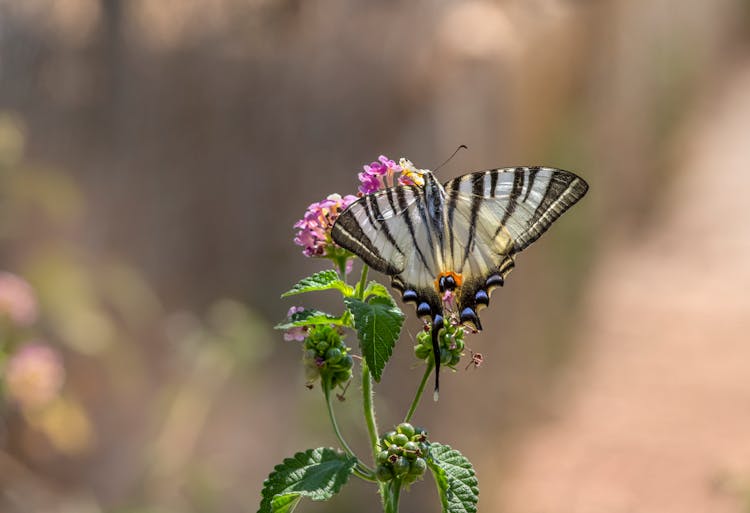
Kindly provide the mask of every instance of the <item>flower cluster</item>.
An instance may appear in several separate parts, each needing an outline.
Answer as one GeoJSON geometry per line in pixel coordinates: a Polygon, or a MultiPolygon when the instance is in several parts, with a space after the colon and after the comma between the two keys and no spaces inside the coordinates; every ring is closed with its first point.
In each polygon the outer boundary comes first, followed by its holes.
{"type": "Polygon", "coordinates": [[[427,467],[426,459],[429,449],[429,444],[425,430],[413,427],[410,423],[401,423],[396,430],[383,435],[379,442],[380,451],[377,457],[378,466],[376,472],[378,480],[386,482],[398,477],[406,484],[412,483],[423,475],[427,467]]]}
{"type": "Polygon", "coordinates": [[[351,379],[352,374],[353,360],[350,354],[350,348],[345,345],[339,331],[328,325],[317,325],[310,328],[304,344],[304,362],[307,378],[310,383],[320,377],[325,381],[330,380],[330,387],[332,388],[351,379]]]}
{"type": "MultiPolygon", "coordinates": [[[[283,336],[285,341],[303,341],[307,336],[308,326],[294,326],[285,330],[283,336]]],[[[294,306],[289,309],[286,319],[293,320],[295,315],[304,311],[305,309],[301,307],[294,306]]]]}
{"type": "MultiPolygon", "coordinates": [[[[297,245],[302,246],[304,255],[310,257],[327,257],[339,262],[344,266],[343,262],[349,263],[350,254],[335,244],[332,239],[330,233],[333,226],[340,213],[359,198],[353,195],[342,196],[338,194],[331,194],[326,199],[309,205],[302,219],[295,223],[294,227],[297,231],[294,241],[297,245]]],[[[360,196],[373,193],[388,187],[396,185],[424,185],[424,180],[423,176],[428,170],[418,169],[410,161],[402,157],[398,164],[382,154],[378,159],[363,167],[364,171],[358,174],[360,182],[359,191],[360,196]]]]}
{"type": "Polygon", "coordinates": [[[8,396],[21,406],[27,409],[35,409],[46,405],[56,398],[59,393],[65,378],[65,373],[59,353],[47,345],[37,342],[33,342],[25,345],[9,359],[5,372],[5,377],[8,396]]]}
{"type": "Polygon", "coordinates": [[[0,316],[6,316],[11,322],[20,327],[25,327],[34,323],[37,317],[37,303],[32,288],[25,280],[14,274],[6,272],[0,272],[0,316]]]}
{"type": "Polygon", "coordinates": [[[424,180],[422,176],[426,171],[417,169],[410,161],[404,158],[400,159],[399,164],[385,156],[381,155],[377,161],[372,162],[368,165],[363,166],[364,172],[357,174],[361,183],[359,190],[361,194],[370,194],[387,187],[393,187],[396,183],[399,185],[424,185],[424,180]],[[397,180],[396,173],[401,173],[397,180]]]}
{"type": "Polygon", "coordinates": [[[303,255],[310,257],[318,257],[329,256],[332,251],[338,248],[332,240],[330,234],[331,229],[339,214],[358,198],[352,195],[342,196],[338,194],[331,194],[324,200],[311,204],[302,218],[293,227],[298,229],[294,242],[304,248],[303,255]]]}
{"type": "MultiPolygon", "coordinates": [[[[453,368],[458,364],[462,356],[465,345],[464,341],[465,329],[460,325],[451,323],[447,323],[441,331],[438,337],[440,349],[440,353],[439,357],[441,365],[453,368]]],[[[432,357],[433,348],[432,350],[431,328],[426,328],[417,335],[417,343],[414,347],[415,354],[418,359],[424,360],[432,357]]]]}

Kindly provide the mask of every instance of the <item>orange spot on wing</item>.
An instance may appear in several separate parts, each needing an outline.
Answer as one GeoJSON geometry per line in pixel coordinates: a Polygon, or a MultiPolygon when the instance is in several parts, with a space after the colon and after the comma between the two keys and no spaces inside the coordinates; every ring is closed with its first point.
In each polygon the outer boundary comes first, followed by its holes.
{"type": "Polygon", "coordinates": [[[440,292],[439,282],[441,278],[451,276],[454,280],[456,284],[456,288],[460,288],[462,285],[462,275],[453,271],[444,271],[438,275],[434,282],[434,284],[436,291],[440,292]]]}

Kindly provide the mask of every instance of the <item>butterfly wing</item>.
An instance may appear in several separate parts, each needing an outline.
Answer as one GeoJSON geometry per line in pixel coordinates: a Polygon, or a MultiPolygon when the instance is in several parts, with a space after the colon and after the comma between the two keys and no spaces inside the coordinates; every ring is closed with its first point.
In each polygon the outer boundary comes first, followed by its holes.
{"type": "Polygon", "coordinates": [[[572,173],[558,169],[542,167],[520,167],[483,171],[462,176],[446,183],[446,238],[448,242],[444,257],[449,267],[462,276],[462,285],[458,293],[457,302],[461,320],[481,329],[477,310],[489,303],[489,294],[493,288],[503,284],[505,276],[513,269],[513,256],[539,238],[558,217],[585,195],[589,187],[584,180],[572,173]]]}
{"type": "Polygon", "coordinates": [[[393,286],[400,290],[405,301],[416,303],[420,317],[440,310],[441,300],[433,286],[438,266],[435,242],[437,238],[436,227],[428,221],[424,190],[415,186],[397,186],[362,197],[347,208],[338,218],[332,229],[332,238],[339,245],[359,256],[370,267],[391,276],[393,286]]]}

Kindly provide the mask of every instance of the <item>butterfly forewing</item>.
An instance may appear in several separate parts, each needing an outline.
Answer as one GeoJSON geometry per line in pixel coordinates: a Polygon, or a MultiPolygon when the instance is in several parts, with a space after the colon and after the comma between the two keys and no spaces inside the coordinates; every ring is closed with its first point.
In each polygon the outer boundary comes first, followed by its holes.
{"type": "Polygon", "coordinates": [[[374,269],[389,275],[402,277],[400,283],[408,283],[411,288],[423,290],[431,287],[434,280],[433,271],[437,265],[437,256],[434,246],[435,235],[424,218],[424,203],[423,192],[419,187],[407,186],[397,186],[363,197],[354,203],[339,216],[332,230],[332,237],[336,243],[361,257],[364,262],[374,269]]]}

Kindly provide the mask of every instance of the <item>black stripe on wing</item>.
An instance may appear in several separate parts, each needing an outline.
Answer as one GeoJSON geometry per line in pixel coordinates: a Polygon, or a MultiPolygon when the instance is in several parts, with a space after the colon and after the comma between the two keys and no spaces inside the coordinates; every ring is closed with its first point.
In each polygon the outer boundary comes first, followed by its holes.
{"type": "Polygon", "coordinates": [[[549,228],[551,224],[585,195],[589,187],[585,180],[572,173],[561,170],[554,170],[545,190],[542,199],[535,210],[533,215],[527,223],[528,229],[515,240],[513,252],[517,253],[536,241],[549,228]]]}

